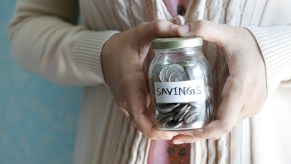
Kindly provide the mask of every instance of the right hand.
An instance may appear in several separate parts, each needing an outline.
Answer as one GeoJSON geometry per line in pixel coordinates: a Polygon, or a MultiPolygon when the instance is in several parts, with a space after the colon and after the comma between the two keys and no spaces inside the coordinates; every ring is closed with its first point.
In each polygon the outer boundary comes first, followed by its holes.
{"type": "Polygon", "coordinates": [[[203,129],[192,130],[183,132],[183,135],[174,136],[173,142],[178,144],[185,143],[190,143],[206,139],[219,139],[225,134],[230,132],[235,125],[246,118],[252,117],[261,110],[267,95],[267,87],[266,70],[264,60],[258,45],[253,35],[245,28],[232,26],[224,24],[218,24],[203,20],[195,21],[187,25],[180,27],[177,31],[181,37],[201,36],[206,41],[215,43],[220,50],[222,50],[228,66],[229,74],[224,85],[221,95],[221,103],[220,103],[213,121],[203,129]]]}
{"type": "Polygon", "coordinates": [[[150,139],[165,139],[169,140],[173,138],[173,136],[177,135],[177,132],[160,131],[153,126],[151,119],[152,110],[149,105],[150,101],[146,83],[147,78],[142,68],[148,53],[152,40],[158,37],[173,37],[178,35],[174,32],[179,26],[166,21],[154,21],[156,22],[144,23],[112,36],[104,45],[101,56],[104,76],[107,84],[109,88],[120,108],[126,116],[129,116],[131,123],[150,139]]]}

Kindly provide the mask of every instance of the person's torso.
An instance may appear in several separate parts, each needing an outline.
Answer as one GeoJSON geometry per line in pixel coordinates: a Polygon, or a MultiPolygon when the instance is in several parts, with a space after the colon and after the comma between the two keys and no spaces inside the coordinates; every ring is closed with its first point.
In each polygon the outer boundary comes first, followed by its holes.
{"type": "MultiPolygon", "coordinates": [[[[197,19],[201,19],[213,21],[219,23],[225,23],[236,26],[248,26],[253,25],[257,26],[260,25],[267,26],[265,25],[291,24],[291,14],[289,14],[289,6],[291,6],[291,1],[285,0],[218,0],[214,1],[210,0],[202,0],[194,1],[192,0],[188,6],[186,15],[188,22],[197,19]]],[[[85,27],[96,30],[124,30],[143,22],[146,22],[158,19],[171,19],[172,17],[163,0],[149,0],[145,1],[127,0],[119,1],[121,0],[108,0],[104,1],[100,0],[80,0],[80,8],[82,21],[85,27]]]]}
{"type": "MultiPolygon", "coordinates": [[[[291,5],[291,1],[287,0],[195,0],[191,0],[186,12],[185,17],[188,22],[201,19],[208,20],[218,23],[224,23],[236,26],[265,26],[287,24],[291,24],[291,14],[287,14],[291,5]]],[[[118,30],[122,31],[132,27],[141,23],[161,19],[171,20],[172,17],[163,0],[146,0],[142,1],[130,0],[80,0],[80,8],[82,24],[87,28],[93,30],[118,30]]],[[[219,86],[221,89],[224,84],[224,80],[227,76],[227,67],[222,55],[217,55],[218,51],[210,45],[207,45],[205,55],[214,54],[213,57],[207,57],[212,65],[216,65],[213,74],[219,82],[219,86]]],[[[92,111],[99,105],[100,108],[107,108],[102,104],[101,100],[95,100],[98,94],[100,94],[100,90],[92,90],[92,88],[87,88],[85,95],[95,102],[89,101],[84,102],[84,106],[86,107],[90,106],[92,111]]],[[[225,156],[215,157],[221,161],[226,161],[228,157],[234,155],[230,152],[227,152],[225,156]]],[[[237,139],[235,135],[231,134],[231,140],[235,140],[237,139]]],[[[278,99],[276,103],[284,103],[284,100],[280,101],[278,99]]],[[[260,148],[255,152],[261,152],[262,148],[260,148]]],[[[143,149],[138,152],[145,153],[143,149]]],[[[283,104],[284,108],[289,104],[283,104]]],[[[227,143],[234,143],[227,140],[227,143]]],[[[261,162],[265,160],[257,160],[261,162]]],[[[226,148],[227,144],[224,145],[226,148]]],[[[139,150],[140,148],[135,148],[139,150]]]]}

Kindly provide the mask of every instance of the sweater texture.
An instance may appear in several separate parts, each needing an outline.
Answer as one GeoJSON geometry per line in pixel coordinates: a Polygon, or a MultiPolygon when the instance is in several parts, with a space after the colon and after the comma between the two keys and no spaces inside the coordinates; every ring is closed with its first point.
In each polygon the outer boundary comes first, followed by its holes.
{"type": "MultiPolygon", "coordinates": [[[[11,47],[15,58],[24,68],[59,84],[76,85],[84,85],[84,95],[80,115],[74,161],[77,164],[100,164],[117,163],[132,164],[147,163],[150,141],[130,124],[128,120],[118,109],[109,91],[105,86],[100,56],[104,43],[114,34],[132,27],[140,23],[159,19],[174,20],[163,0],[148,0],[144,1],[126,0],[42,0],[19,0],[10,28],[11,47]]],[[[185,16],[186,23],[196,20],[208,20],[213,22],[246,27],[253,35],[261,51],[266,67],[268,98],[261,112],[252,118],[243,120],[228,134],[216,141],[208,140],[201,142],[193,143],[191,147],[191,163],[216,163],[247,164],[251,163],[260,164],[276,163],[283,164],[291,163],[291,143],[290,139],[291,133],[290,129],[291,121],[291,39],[291,17],[289,13],[291,9],[291,0],[191,0],[187,9],[185,16]]],[[[219,104],[221,91],[228,73],[227,65],[220,51],[211,43],[205,43],[204,48],[205,55],[211,65],[213,77],[215,84],[214,92],[215,96],[215,106],[219,104]]]]}

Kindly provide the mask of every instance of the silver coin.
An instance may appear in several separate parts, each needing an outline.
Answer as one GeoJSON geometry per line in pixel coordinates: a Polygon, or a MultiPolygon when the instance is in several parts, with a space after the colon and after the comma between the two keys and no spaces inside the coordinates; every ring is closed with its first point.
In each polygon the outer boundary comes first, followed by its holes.
{"type": "Polygon", "coordinates": [[[211,98],[212,93],[211,92],[211,87],[207,87],[207,83],[204,88],[205,92],[205,96],[207,100],[208,99],[211,98]]]}
{"type": "Polygon", "coordinates": [[[177,72],[174,72],[170,75],[169,80],[171,82],[173,82],[182,81],[182,79],[181,81],[182,77],[181,73],[177,72]]]}
{"type": "Polygon", "coordinates": [[[184,72],[182,73],[178,72],[174,72],[171,76],[170,74],[169,80],[170,82],[174,82],[185,81],[189,80],[189,79],[186,73],[184,72]]]}
{"type": "Polygon", "coordinates": [[[167,123],[173,120],[173,115],[169,116],[167,116],[162,119],[160,119],[157,121],[160,126],[166,126],[167,123]]]}
{"type": "Polygon", "coordinates": [[[179,106],[179,103],[162,103],[164,104],[159,104],[158,106],[158,110],[160,113],[164,113],[164,114],[172,112],[176,109],[175,108],[179,106]]]}
{"type": "Polygon", "coordinates": [[[169,129],[173,129],[181,127],[183,123],[182,121],[171,120],[171,121],[166,124],[165,127],[169,129]]]}
{"type": "Polygon", "coordinates": [[[185,68],[189,67],[193,67],[196,63],[197,65],[197,62],[189,61],[184,61],[186,62],[182,62],[176,63],[185,68]]]}
{"type": "Polygon", "coordinates": [[[165,118],[172,117],[174,114],[174,112],[165,114],[161,113],[158,113],[156,118],[158,119],[156,120],[164,120],[165,118]]]}
{"type": "Polygon", "coordinates": [[[211,105],[210,102],[211,101],[206,101],[205,109],[206,107],[205,112],[205,116],[206,114],[205,118],[206,122],[210,122],[213,118],[213,117],[212,113],[213,114],[212,110],[213,110],[211,105]]]}
{"type": "Polygon", "coordinates": [[[169,78],[172,74],[176,72],[180,72],[180,73],[184,72],[184,68],[178,64],[172,64],[172,66],[171,64],[166,72],[166,76],[169,80],[169,78]]]}
{"type": "Polygon", "coordinates": [[[184,117],[184,122],[189,125],[192,124],[198,120],[198,112],[192,111],[190,110],[184,117]]]}
{"type": "Polygon", "coordinates": [[[166,72],[167,72],[169,67],[164,67],[159,74],[160,81],[163,82],[168,82],[168,78],[166,76],[166,72]]]}
{"type": "Polygon", "coordinates": [[[186,115],[191,107],[187,104],[183,106],[174,117],[174,120],[178,120],[179,121],[183,120],[183,119],[185,115],[185,113],[186,115]]]}

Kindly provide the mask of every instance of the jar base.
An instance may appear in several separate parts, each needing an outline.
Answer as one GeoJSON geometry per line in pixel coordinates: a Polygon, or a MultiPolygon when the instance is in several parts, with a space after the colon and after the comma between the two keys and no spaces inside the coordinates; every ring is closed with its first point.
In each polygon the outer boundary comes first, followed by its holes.
{"type": "Polygon", "coordinates": [[[187,127],[183,127],[183,126],[175,128],[174,128],[158,127],[159,130],[166,131],[177,131],[190,130],[201,129],[205,127],[206,125],[207,124],[200,122],[196,122],[198,123],[194,123],[190,125],[187,125],[187,127]]]}

